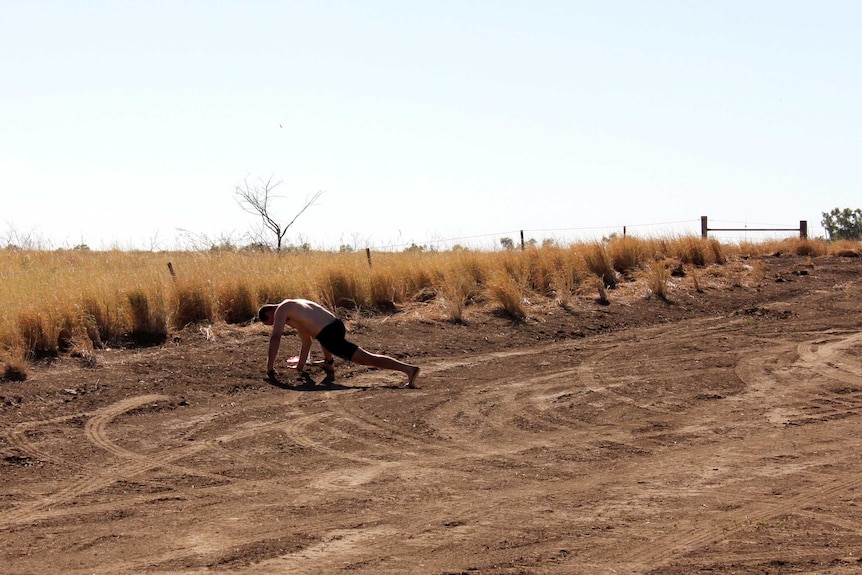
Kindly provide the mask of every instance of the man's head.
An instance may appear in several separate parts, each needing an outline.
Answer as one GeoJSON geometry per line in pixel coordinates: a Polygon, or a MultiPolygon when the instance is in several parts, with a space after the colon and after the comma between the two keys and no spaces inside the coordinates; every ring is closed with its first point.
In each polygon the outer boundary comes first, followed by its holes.
{"type": "Polygon", "coordinates": [[[277,305],[273,304],[265,304],[259,309],[258,314],[258,319],[265,325],[269,326],[273,325],[274,316],[277,305]]]}

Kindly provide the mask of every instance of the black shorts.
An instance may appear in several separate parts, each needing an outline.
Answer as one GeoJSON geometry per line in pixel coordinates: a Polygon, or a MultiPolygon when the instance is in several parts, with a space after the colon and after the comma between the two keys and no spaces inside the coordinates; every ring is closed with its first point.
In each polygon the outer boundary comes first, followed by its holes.
{"type": "Polygon", "coordinates": [[[344,324],[341,320],[337,319],[324,327],[315,337],[322,346],[333,354],[349,361],[352,360],[353,355],[359,347],[345,338],[346,334],[346,329],[344,324]]]}

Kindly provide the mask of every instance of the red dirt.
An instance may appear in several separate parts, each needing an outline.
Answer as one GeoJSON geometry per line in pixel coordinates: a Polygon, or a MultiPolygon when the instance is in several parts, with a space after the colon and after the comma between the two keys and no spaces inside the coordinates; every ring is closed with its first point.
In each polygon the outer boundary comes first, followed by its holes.
{"type": "MultiPolygon", "coordinates": [[[[264,379],[268,332],[262,325],[186,329],[164,347],[99,352],[96,368],[70,357],[31,369],[29,381],[0,383],[0,521],[2,573],[129,574],[269,573],[432,574],[848,574],[862,570],[862,455],[858,430],[862,417],[862,262],[857,258],[783,256],[736,262],[672,281],[669,302],[647,297],[642,282],[622,282],[605,307],[582,295],[564,308],[549,300],[530,302],[528,319],[516,322],[488,309],[468,308],[463,325],[444,321],[440,302],[412,305],[391,315],[345,315],[352,339],[369,350],[391,354],[422,366],[418,389],[403,389],[404,375],[336,363],[338,375],[333,385],[273,386],[264,379]]],[[[295,354],[297,339],[286,337],[281,358],[295,354]]]]}

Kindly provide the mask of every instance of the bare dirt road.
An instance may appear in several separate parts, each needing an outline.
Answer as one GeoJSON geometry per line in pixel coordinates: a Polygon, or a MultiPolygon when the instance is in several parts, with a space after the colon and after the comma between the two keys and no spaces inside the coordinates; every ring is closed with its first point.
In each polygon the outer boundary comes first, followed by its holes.
{"type": "MultiPolygon", "coordinates": [[[[853,574],[862,572],[862,263],[858,258],[784,256],[736,262],[673,280],[669,302],[648,298],[640,282],[623,282],[604,307],[585,295],[564,308],[550,301],[532,301],[528,319],[516,322],[484,308],[469,309],[462,325],[441,320],[433,302],[411,305],[392,315],[345,315],[353,339],[365,348],[403,357],[422,366],[418,389],[402,389],[403,375],[339,364],[336,382],[324,386],[322,371],[308,381],[277,387],[263,380],[268,333],[263,326],[188,328],[163,347],[100,352],[97,367],[84,367],[73,357],[33,368],[26,383],[0,383],[0,571],[4,574],[271,574],[754,574],[853,574]]],[[[295,354],[296,338],[286,337],[281,355],[295,354]]]]}

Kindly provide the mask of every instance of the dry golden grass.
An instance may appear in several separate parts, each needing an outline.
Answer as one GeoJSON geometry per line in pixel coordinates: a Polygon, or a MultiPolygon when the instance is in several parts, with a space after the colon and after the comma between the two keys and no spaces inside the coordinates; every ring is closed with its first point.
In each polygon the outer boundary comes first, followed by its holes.
{"type": "Polygon", "coordinates": [[[506,271],[499,271],[493,275],[488,283],[487,288],[489,299],[499,305],[499,309],[515,319],[522,319],[526,317],[527,313],[524,303],[524,291],[523,287],[516,278],[506,271]]]}
{"type": "Polygon", "coordinates": [[[487,272],[483,268],[479,262],[478,255],[472,252],[460,251],[451,254],[442,261],[440,266],[435,273],[435,284],[432,292],[440,295],[445,309],[447,319],[453,322],[460,323],[464,321],[465,307],[475,302],[481,297],[482,289],[487,272]]]}
{"type": "Polygon", "coordinates": [[[610,299],[608,296],[607,288],[605,282],[599,276],[595,276],[589,281],[595,289],[597,293],[596,302],[602,305],[610,305],[610,299]]]}
{"type": "Polygon", "coordinates": [[[566,246],[549,245],[525,250],[375,253],[371,266],[363,253],[301,252],[284,254],[236,251],[155,253],[151,252],[30,251],[0,250],[0,348],[13,375],[27,359],[69,353],[85,356],[96,347],[151,344],[165,341],[170,332],[195,323],[243,323],[252,320],[259,305],[292,297],[312,298],[329,306],[388,310],[399,304],[435,298],[442,303],[448,320],[461,322],[469,305],[492,305],[518,319],[527,316],[529,299],[554,297],[564,307],[578,294],[595,293],[606,303],[621,274],[645,281],[651,294],[667,299],[670,269],[686,267],[706,270],[691,276],[696,288],[701,290],[711,267],[726,268],[735,283],[743,283],[756,269],[723,265],[731,258],[780,253],[804,255],[860,255],[860,243],[792,239],[754,244],[723,245],[715,240],[691,237],[644,239],[624,238],[566,246]]]}
{"type": "MultiPolygon", "coordinates": [[[[736,253],[738,255],[749,255],[751,256],[772,254],[777,255],[785,254],[786,255],[819,256],[826,255],[831,252],[830,248],[836,245],[823,240],[796,238],[788,238],[779,240],[767,240],[760,242],[743,242],[739,244],[736,253]]],[[[848,242],[854,244],[858,247],[858,242],[848,242]]]]}
{"type": "Polygon", "coordinates": [[[692,288],[698,293],[703,293],[704,290],[701,284],[700,279],[700,273],[696,270],[692,269],[689,274],[691,278],[692,288]]]}
{"type": "MultiPolygon", "coordinates": [[[[610,262],[611,267],[617,272],[623,274],[637,270],[643,263],[649,259],[647,255],[650,249],[646,242],[630,237],[619,237],[610,240],[607,245],[606,255],[610,262]]],[[[603,256],[597,253],[596,258],[601,261],[600,267],[607,264],[603,261],[603,256]]],[[[602,275],[597,271],[597,275],[602,275]]],[[[602,268],[601,272],[604,273],[602,268]]]]}
{"type": "Polygon", "coordinates": [[[670,255],[679,259],[682,263],[702,267],[712,264],[723,264],[726,258],[721,244],[717,240],[697,237],[681,237],[676,241],[671,243],[671,251],[670,255]]]}
{"type": "Polygon", "coordinates": [[[572,250],[559,250],[551,263],[553,267],[551,273],[551,286],[552,292],[559,304],[565,308],[569,307],[571,301],[582,281],[583,274],[576,264],[576,259],[572,250]]]}
{"type": "Polygon", "coordinates": [[[22,358],[9,358],[3,361],[4,365],[2,375],[2,379],[15,382],[26,381],[28,374],[28,364],[26,360],[22,358]]]}
{"type": "Polygon", "coordinates": [[[644,272],[645,276],[645,282],[648,289],[648,295],[657,297],[665,301],[669,301],[669,281],[671,277],[671,268],[667,261],[654,261],[649,264],[644,272]]]}
{"type": "Polygon", "coordinates": [[[606,245],[602,243],[595,242],[585,247],[583,251],[583,256],[586,267],[590,272],[602,280],[604,287],[612,288],[616,286],[617,281],[616,274],[611,256],[606,245]]]}
{"type": "Polygon", "coordinates": [[[828,252],[831,255],[842,257],[858,257],[862,256],[862,245],[858,242],[847,240],[839,240],[829,245],[828,252]]]}

